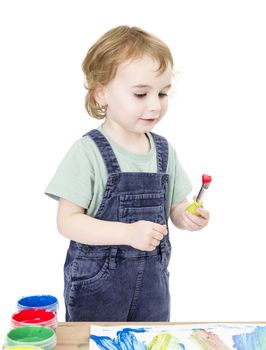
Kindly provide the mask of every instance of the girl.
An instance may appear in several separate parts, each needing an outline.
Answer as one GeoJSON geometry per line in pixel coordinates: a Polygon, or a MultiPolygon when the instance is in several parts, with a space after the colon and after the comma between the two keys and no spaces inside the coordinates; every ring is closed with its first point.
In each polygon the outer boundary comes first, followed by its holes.
{"type": "Polygon", "coordinates": [[[170,315],[169,274],[167,269],[169,262],[171,250],[167,223],[169,216],[176,227],[191,231],[200,230],[208,224],[209,212],[202,208],[198,209],[199,217],[193,215],[185,210],[189,204],[186,197],[191,190],[191,184],[176,156],[175,150],[163,137],[151,132],[154,126],[160,121],[167,111],[168,93],[171,86],[173,63],[172,56],[167,46],[155,36],[136,27],[120,26],[105,33],[89,50],[83,63],[87,91],[86,100],[86,109],[91,116],[104,121],[100,127],[87,133],[73,145],[65,157],[47,188],[45,193],[59,201],[57,220],[58,229],[61,234],[71,240],[64,267],[66,321],[169,321],[170,315]]]}

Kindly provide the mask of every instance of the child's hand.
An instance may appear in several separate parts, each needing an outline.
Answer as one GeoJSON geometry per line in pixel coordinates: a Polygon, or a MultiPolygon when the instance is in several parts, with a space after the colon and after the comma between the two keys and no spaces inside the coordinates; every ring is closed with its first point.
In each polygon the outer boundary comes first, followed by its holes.
{"type": "Polygon", "coordinates": [[[194,215],[186,210],[184,212],[182,215],[184,229],[185,229],[189,231],[198,231],[202,229],[208,225],[210,215],[208,211],[206,209],[202,208],[197,208],[196,210],[199,215],[200,213],[200,216],[198,216],[194,215]]]}
{"type": "Polygon", "coordinates": [[[153,222],[141,220],[131,224],[129,224],[128,229],[129,244],[134,248],[144,251],[151,251],[155,249],[160,243],[160,242],[167,233],[167,226],[158,224],[153,222]]]}
{"type": "Polygon", "coordinates": [[[184,200],[172,206],[171,213],[171,219],[173,223],[176,227],[190,231],[196,231],[200,230],[208,225],[210,215],[208,211],[202,207],[196,209],[197,212],[200,216],[193,215],[193,214],[186,210],[186,209],[190,203],[185,198],[184,200]]]}

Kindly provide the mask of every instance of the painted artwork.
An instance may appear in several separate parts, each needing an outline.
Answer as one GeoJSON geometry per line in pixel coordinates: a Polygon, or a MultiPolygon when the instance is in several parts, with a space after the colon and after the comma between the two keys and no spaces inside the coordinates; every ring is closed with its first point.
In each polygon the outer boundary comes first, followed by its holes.
{"type": "Polygon", "coordinates": [[[91,350],[235,350],[266,350],[266,325],[238,324],[198,324],[190,325],[136,326],[119,326],[111,327],[91,326],[90,347],[91,350]]]}

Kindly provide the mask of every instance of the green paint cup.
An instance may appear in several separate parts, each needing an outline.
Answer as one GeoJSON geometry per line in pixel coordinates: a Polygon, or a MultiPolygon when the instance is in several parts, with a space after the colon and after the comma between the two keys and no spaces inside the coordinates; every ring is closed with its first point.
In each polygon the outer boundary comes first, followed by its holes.
{"type": "Polygon", "coordinates": [[[22,326],[13,329],[9,331],[6,337],[6,342],[7,346],[16,346],[18,347],[27,345],[28,346],[36,346],[46,350],[53,350],[56,345],[56,336],[54,331],[50,328],[42,326],[22,326]]]}

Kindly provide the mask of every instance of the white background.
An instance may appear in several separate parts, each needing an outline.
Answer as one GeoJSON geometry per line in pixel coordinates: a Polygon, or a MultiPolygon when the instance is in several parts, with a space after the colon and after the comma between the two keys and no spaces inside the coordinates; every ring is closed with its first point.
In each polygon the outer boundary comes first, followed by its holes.
{"type": "Polygon", "coordinates": [[[84,106],[84,93],[81,63],[90,45],[101,35],[112,27],[123,24],[139,26],[157,35],[169,45],[173,54],[178,75],[167,115],[154,131],[165,135],[175,147],[182,163],[190,177],[194,187],[189,199],[199,191],[203,172],[213,175],[213,182],[206,197],[205,205],[211,212],[211,220],[208,228],[201,232],[191,233],[171,228],[173,250],[171,266],[172,321],[266,321],[265,246],[265,137],[266,55],[265,51],[266,15],[262,1],[211,0],[155,1],[66,1],[11,0],[1,1],[0,14],[1,52],[0,59],[1,177],[0,266],[1,270],[0,321],[1,342],[9,327],[9,320],[16,307],[16,300],[24,295],[49,293],[58,297],[60,303],[59,320],[64,321],[63,288],[63,267],[68,241],[56,232],[56,215],[57,203],[43,194],[60,161],[74,141],[100,123],[87,115],[84,106]]]}

